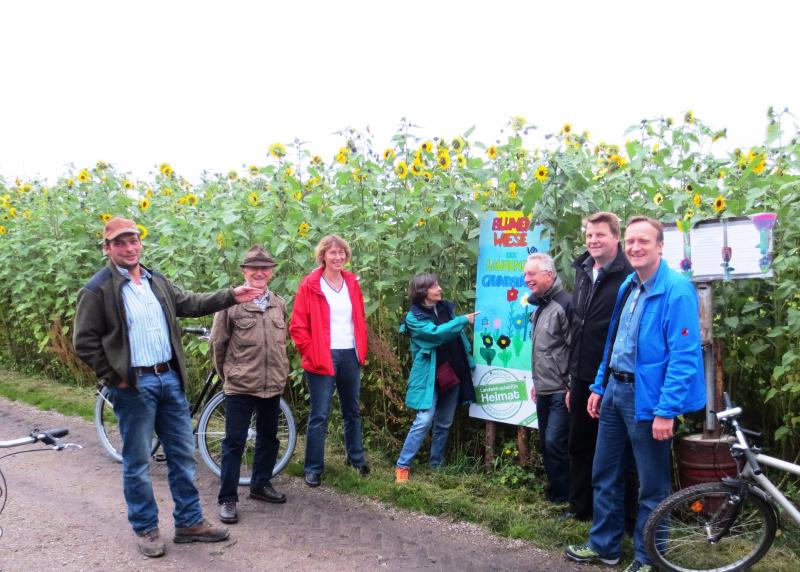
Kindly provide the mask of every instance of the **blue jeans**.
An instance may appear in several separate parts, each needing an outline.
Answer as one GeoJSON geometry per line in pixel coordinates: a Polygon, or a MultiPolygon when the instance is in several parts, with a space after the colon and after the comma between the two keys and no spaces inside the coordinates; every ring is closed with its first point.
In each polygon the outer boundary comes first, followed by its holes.
{"type": "Polygon", "coordinates": [[[568,448],[569,426],[569,415],[565,401],[565,393],[544,395],[537,395],[536,405],[542,455],[548,482],[546,496],[549,501],[557,503],[567,502],[569,494],[569,459],[568,448]]]}
{"type": "Polygon", "coordinates": [[[158,527],[158,509],[153,492],[150,474],[150,457],[154,430],[161,442],[167,461],[169,485],[174,503],[173,517],[176,527],[187,527],[197,525],[203,518],[198,492],[194,484],[195,470],[195,445],[188,403],[178,375],[173,370],[162,374],[143,374],[137,378],[137,388],[112,388],[111,393],[123,443],[123,486],[125,499],[128,507],[128,519],[135,533],[143,533],[158,527]]]}
{"type": "Polygon", "coordinates": [[[324,470],[324,461],[325,443],[334,387],[338,392],[342,415],[346,453],[352,465],[358,467],[366,464],[363,446],[359,399],[360,393],[360,367],[355,349],[335,349],[331,351],[334,370],[334,375],[330,376],[306,372],[309,387],[310,401],[310,411],[307,430],[305,462],[304,468],[305,474],[321,474],[324,470]]]}
{"type": "Polygon", "coordinates": [[[647,564],[652,564],[643,544],[643,528],[654,508],[671,493],[672,464],[671,459],[671,440],[659,441],[652,438],[652,420],[635,421],[635,392],[633,383],[620,383],[612,376],[603,396],[599,424],[599,430],[593,468],[594,508],[593,523],[590,533],[589,543],[593,550],[606,557],[620,556],[625,516],[624,503],[626,456],[626,439],[630,440],[640,484],[639,507],[634,534],[635,559],[647,564]]]}
{"type": "Polygon", "coordinates": [[[449,434],[449,430],[452,425],[459,398],[459,388],[455,387],[442,395],[435,387],[432,406],[429,410],[419,410],[407,436],[397,462],[397,466],[408,468],[421,447],[429,431],[433,427],[429,465],[434,468],[441,466],[444,461],[444,454],[449,434]]]}
{"type": "Polygon", "coordinates": [[[251,489],[270,483],[279,448],[277,433],[279,414],[280,395],[267,398],[262,398],[251,395],[230,394],[225,396],[226,419],[226,433],[222,444],[221,467],[221,482],[218,497],[219,504],[230,502],[238,502],[238,488],[242,456],[247,440],[252,414],[256,413],[256,436],[251,483],[251,489]]]}

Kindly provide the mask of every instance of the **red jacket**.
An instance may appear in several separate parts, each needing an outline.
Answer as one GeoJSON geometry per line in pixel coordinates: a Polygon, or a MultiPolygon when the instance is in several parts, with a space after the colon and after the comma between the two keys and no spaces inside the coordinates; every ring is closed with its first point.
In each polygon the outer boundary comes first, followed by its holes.
{"type": "MultiPolygon", "coordinates": [[[[299,285],[295,298],[289,329],[290,336],[301,355],[301,366],[305,371],[325,375],[335,375],[331,356],[330,309],[320,285],[324,267],[319,267],[306,276],[299,285]]],[[[356,274],[345,271],[341,271],[347,287],[353,310],[352,316],[356,349],[359,362],[363,366],[367,353],[367,331],[363,297],[356,274]]]]}

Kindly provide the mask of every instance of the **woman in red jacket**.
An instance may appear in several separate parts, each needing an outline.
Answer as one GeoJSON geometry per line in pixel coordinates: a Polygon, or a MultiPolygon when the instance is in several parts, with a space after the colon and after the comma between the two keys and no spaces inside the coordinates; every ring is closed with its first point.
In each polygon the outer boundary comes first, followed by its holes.
{"type": "Polygon", "coordinates": [[[360,369],[367,355],[367,333],[363,298],[356,274],[342,270],[351,257],[351,249],[345,240],[335,235],[328,235],[321,239],[315,250],[316,260],[322,265],[305,277],[298,287],[289,328],[290,335],[301,356],[301,364],[305,372],[309,387],[311,409],[308,422],[304,471],[306,485],[313,487],[319,486],[324,468],[325,441],[334,387],[338,390],[343,420],[347,463],[357,468],[361,477],[370,474],[364,455],[359,399],[360,389],[360,369]]]}

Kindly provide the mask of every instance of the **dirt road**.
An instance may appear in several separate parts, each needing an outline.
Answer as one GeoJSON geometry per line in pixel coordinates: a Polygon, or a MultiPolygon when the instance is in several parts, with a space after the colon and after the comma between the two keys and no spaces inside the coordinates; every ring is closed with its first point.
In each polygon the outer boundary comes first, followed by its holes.
{"type": "MultiPolygon", "coordinates": [[[[10,489],[7,506],[0,516],[0,571],[171,570],[299,570],[334,571],[351,570],[566,571],[590,572],[596,568],[571,564],[559,553],[548,553],[523,542],[499,539],[477,526],[392,509],[381,504],[341,494],[327,488],[308,489],[299,478],[280,476],[275,485],[289,496],[286,505],[270,505],[244,498],[240,504],[240,523],[231,527],[231,541],[209,545],[176,545],[169,541],[165,558],[151,560],[138,555],[127,520],[121,489],[120,466],[108,458],[98,446],[93,425],[77,418],[42,411],[0,398],[0,439],[8,439],[27,434],[34,426],[43,429],[66,425],[72,431],[67,441],[84,444],[85,449],[15,455],[0,461],[10,489]]],[[[163,464],[153,464],[153,478],[161,514],[161,531],[171,539],[172,507],[163,464]]],[[[216,521],[216,478],[200,463],[198,467],[198,483],[206,515],[216,521]]]]}

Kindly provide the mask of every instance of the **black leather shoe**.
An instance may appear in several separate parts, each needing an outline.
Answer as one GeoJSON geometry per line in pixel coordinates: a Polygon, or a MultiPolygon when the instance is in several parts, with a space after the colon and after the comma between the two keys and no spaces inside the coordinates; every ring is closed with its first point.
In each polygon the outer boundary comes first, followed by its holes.
{"type": "Polygon", "coordinates": [[[250,493],[248,497],[267,502],[279,504],[287,502],[285,494],[276,491],[270,483],[267,483],[263,485],[250,488],[250,493]]]}
{"type": "MultiPolygon", "coordinates": [[[[361,477],[367,477],[371,472],[369,467],[366,463],[360,466],[355,467],[361,477]]],[[[354,466],[350,458],[347,456],[345,462],[346,466],[354,466]]]]}
{"type": "Polygon", "coordinates": [[[306,484],[310,487],[316,487],[320,486],[321,482],[321,478],[319,474],[313,473],[306,473],[304,480],[306,484]]]}

